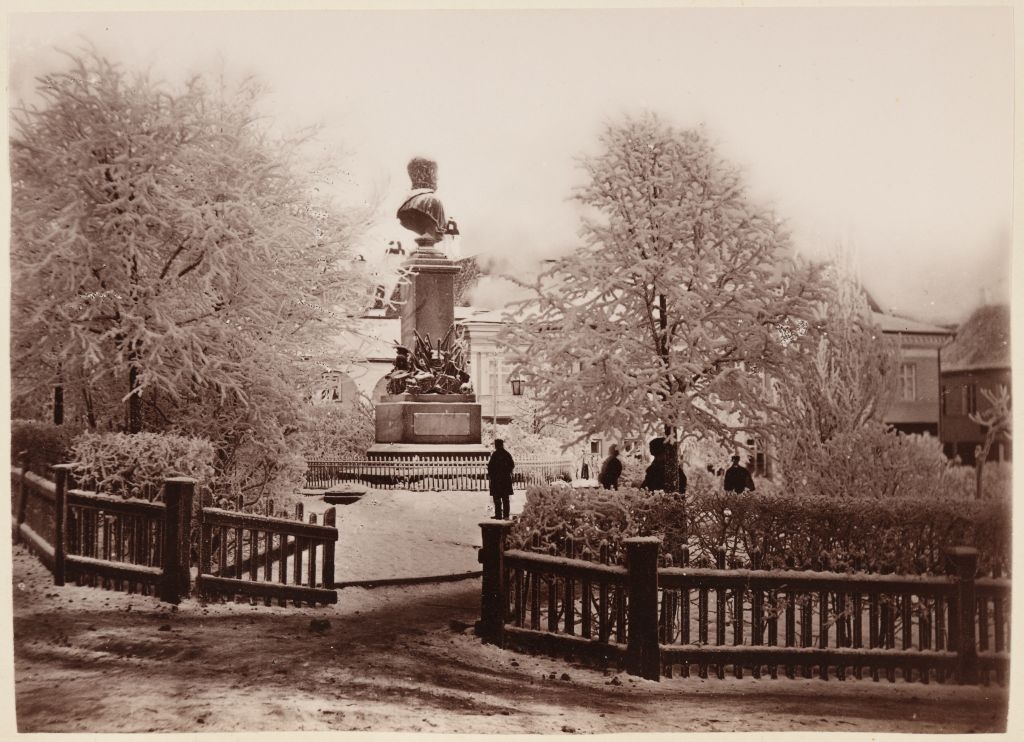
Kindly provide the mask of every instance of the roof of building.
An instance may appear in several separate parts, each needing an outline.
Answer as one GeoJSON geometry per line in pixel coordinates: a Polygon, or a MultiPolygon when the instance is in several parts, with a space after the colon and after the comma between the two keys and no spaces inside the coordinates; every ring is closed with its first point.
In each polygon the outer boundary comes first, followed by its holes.
{"type": "Polygon", "coordinates": [[[1007,304],[981,306],[977,309],[959,329],[954,341],[942,350],[942,371],[959,371],[1010,367],[1010,310],[1007,304]]]}
{"type": "Polygon", "coordinates": [[[872,318],[881,328],[883,332],[890,333],[925,334],[954,335],[954,331],[945,327],[877,311],[872,311],[872,318]]]}

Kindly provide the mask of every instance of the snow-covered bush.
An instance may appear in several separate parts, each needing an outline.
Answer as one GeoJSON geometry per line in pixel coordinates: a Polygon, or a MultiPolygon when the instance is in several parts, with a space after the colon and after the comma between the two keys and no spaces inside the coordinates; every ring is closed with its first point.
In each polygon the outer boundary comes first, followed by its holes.
{"type": "Polygon", "coordinates": [[[374,444],[375,425],[373,408],[361,401],[351,406],[321,405],[311,407],[303,424],[302,437],[302,449],[307,459],[333,460],[340,459],[362,459],[366,457],[367,449],[374,444]]]}
{"type": "Polygon", "coordinates": [[[132,434],[116,433],[99,434],[84,433],[73,442],[74,467],[71,474],[82,487],[117,496],[159,500],[162,496],[161,486],[165,478],[176,476],[196,478],[200,491],[208,491],[213,483],[215,454],[213,445],[207,440],[167,434],[147,433],[132,434]]]}
{"type": "Polygon", "coordinates": [[[513,527],[511,541],[515,548],[533,549],[554,554],[565,554],[567,536],[574,538],[576,554],[579,558],[598,561],[602,543],[608,543],[611,561],[618,562],[624,557],[622,539],[635,536],[661,536],[665,545],[682,543],[685,525],[682,498],[677,495],[648,492],[630,488],[611,490],[557,486],[528,487],[524,510],[513,527]]]}
{"type": "Polygon", "coordinates": [[[737,494],[723,491],[718,477],[699,470],[689,477],[687,497],[627,489],[615,491],[541,487],[529,488],[525,507],[510,536],[515,548],[532,549],[536,533],[541,552],[563,554],[567,536],[576,539],[579,558],[596,560],[602,542],[608,542],[613,559],[623,556],[622,539],[631,536],[658,536],[662,538],[661,554],[671,554],[674,565],[682,564],[683,547],[688,545],[690,566],[714,567],[716,548],[724,545],[729,567],[750,567],[753,552],[760,551],[761,567],[772,569],[791,565],[798,568],[905,573],[944,572],[944,548],[959,545],[975,546],[980,551],[980,568],[987,572],[997,565],[1008,571],[1010,560],[1010,513],[1008,500],[965,500],[958,497],[902,497],[868,501],[862,498],[833,498],[790,493],[764,479],[755,493],[737,494]]]}
{"type": "Polygon", "coordinates": [[[789,490],[800,495],[886,499],[896,497],[924,498],[967,495],[963,488],[963,476],[955,465],[944,456],[940,442],[932,436],[903,434],[879,422],[869,422],[854,430],[838,433],[822,445],[805,447],[784,464],[783,474],[789,490]]]}
{"type": "Polygon", "coordinates": [[[24,420],[16,419],[11,421],[11,455],[13,464],[18,465],[21,452],[26,452],[25,462],[29,470],[47,478],[52,478],[50,467],[55,464],[67,462],[71,439],[71,432],[69,428],[35,420],[24,420]]]}

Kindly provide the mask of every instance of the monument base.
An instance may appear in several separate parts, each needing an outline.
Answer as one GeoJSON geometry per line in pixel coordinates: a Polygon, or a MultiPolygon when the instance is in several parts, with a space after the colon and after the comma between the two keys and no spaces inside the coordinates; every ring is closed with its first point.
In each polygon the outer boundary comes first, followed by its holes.
{"type": "Polygon", "coordinates": [[[445,460],[453,459],[471,461],[487,460],[491,452],[489,447],[481,443],[469,444],[427,444],[385,443],[377,442],[367,450],[367,458],[371,460],[418,460],[422,461],[445,460]]]}
{"type": "Polygon", "coordinates": [[[481,443],[481,406],[469,395],[395,395],[402,401],[389,401],[396,397],[377,403],[375,410],[375,442],[379,444],[386,443],[459,445],[481,443]]]}

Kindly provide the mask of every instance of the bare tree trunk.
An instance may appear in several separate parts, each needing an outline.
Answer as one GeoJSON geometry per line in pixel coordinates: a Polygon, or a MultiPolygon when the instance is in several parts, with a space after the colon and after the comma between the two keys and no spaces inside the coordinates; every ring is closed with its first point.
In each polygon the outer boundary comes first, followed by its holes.
{"type": "Polygon", "coordinates": [[[677,429],[673,426],[666,424],[664,430],[666,442],[663,449],[664,480],[666,492],[680,492],[679,484],[678,445],[677,429]]]}
{"type": "Polygon", "coordinates": [[[87,386],[82,386],[82,392],[86,415],[86,421],[89,428],[93,430],[97,429],[97,422],[92,399],[87,386]]]}
{"type": "MultiPolygon", "coordinates": [[[[667,423],[664,427],[665,443],[663,451],[663,460],[665,492],[679,492],[678,463],[678,439],[675,426],[667,423]]],[[[661,331],[659,346],[659,352],[665,362],[666,370],[670,367],[668,355],[669,355],[667,332],[667,300],[665,294],[659,294],[658,301],[659,327],[661,331]]]]}
{"type": "MultiPolygon", "coordinates": [[[[129,388],[130,394],[128,400],[128,432],[132,434],[142,432],[143,423],[142,416],[142,408],[141,391],[139,387],[139,369],[133,362],[129,367],[129,388]]],[[[135,358],[134,350],[131,357],[135,358]]]]}

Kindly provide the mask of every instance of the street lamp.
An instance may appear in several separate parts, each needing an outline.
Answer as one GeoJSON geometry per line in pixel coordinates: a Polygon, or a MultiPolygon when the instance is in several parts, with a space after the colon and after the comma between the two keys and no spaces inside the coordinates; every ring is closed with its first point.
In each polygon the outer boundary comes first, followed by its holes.
{"type": "Polygon", "coordinates": [[[509,378],[513,396],[522,396],[525,381],[519,373],[517,373],[513,376],[509,378]]]}

